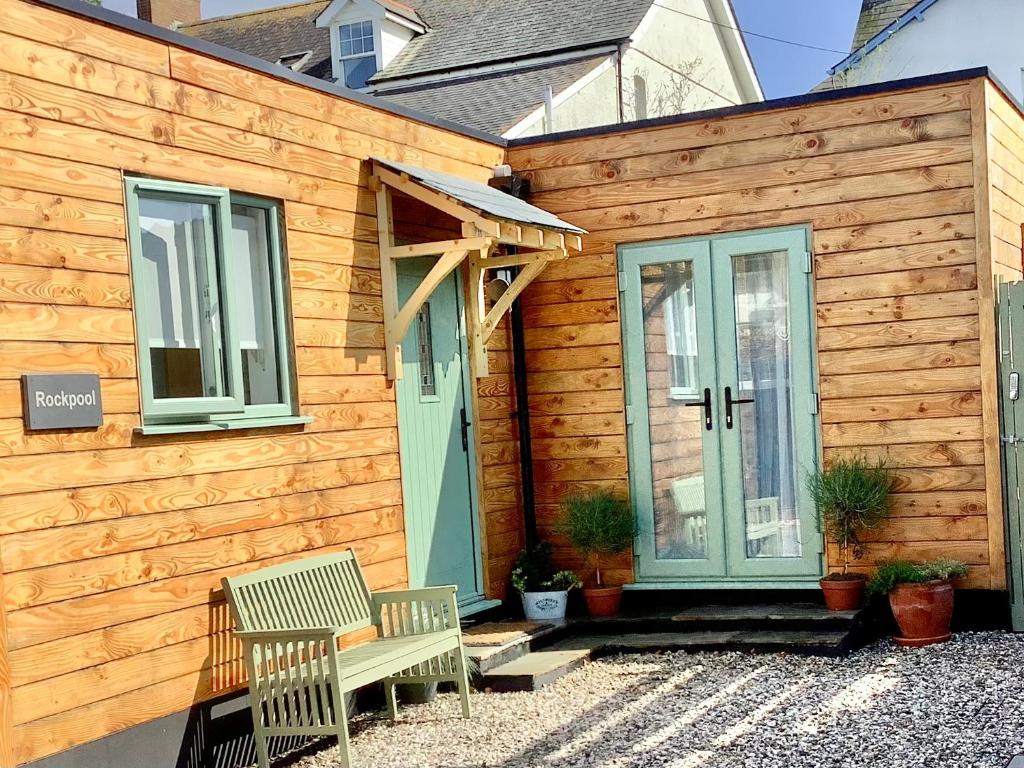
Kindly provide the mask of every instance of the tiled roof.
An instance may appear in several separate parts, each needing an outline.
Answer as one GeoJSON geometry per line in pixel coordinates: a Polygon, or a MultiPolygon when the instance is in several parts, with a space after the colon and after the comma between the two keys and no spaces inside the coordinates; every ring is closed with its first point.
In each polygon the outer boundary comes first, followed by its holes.
{"type": "Polygon", "coordinates": [[[308,51],[313,52],[298,71],[323,79],[332,79],[329,29],[315,26],[316,17],[329,5],[329,0],[313,0],[201,21],[181,28],[181,32],[246,53],[271,62],[277,62],[280,58],[308,51]]]}
{"type": "Polygon", "coordinates": [[[918,4],[919,0],[863,0],[860,15],[850,51],[855,51],[861,47],[912,8],[918,4]]]}
{"type": "Polygon", "coordinates": [[[430,28],[428,32],[413,39],[384,70],[375,77],[377,81],[517,59],[554,52],[592,47],[601,43],[628,38],[637,27],[654,0],[531,0],[527,3],[504,0],[410,0],[410,4],[430,28]]]}
{"type": "Polygon", "coordinates": [[[381,90],[378,95],[387,101],[436,116],[457,121],[472,127],[498,135],[502,134],[544,103],[547,87],[551,86],[556,95],[589,72],[608,57],[601,55],[512,71],[450,80],[408,88],[397,88],[393,91],[381,90]]]}

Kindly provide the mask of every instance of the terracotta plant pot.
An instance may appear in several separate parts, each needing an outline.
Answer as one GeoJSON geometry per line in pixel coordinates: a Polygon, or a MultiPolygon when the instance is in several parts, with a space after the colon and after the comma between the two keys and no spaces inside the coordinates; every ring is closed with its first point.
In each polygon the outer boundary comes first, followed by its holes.
{"type": "Polygon", "coordinates": [[[859,576],[854,578],[834,579],[824,578],[819,581],[823,594],[826,607],[831,611],[852,611],[860,607],[866,582],[866,578],[859,576]]]}
{"type": "Polygon", "coordinates": [[[608,617],[617,614],[620,608],[623,590],[621,586],[583,588],[583,595],[587,605],[589,614],[594,617],[608,617]]]}
{"type": "Polygon", "coordinates": [[[899,645],[909,647],[918,647],[946,641],[950,638],[950,628],[954,603],[954,588],[950,582],[937,580],[918,584],[898,584],[889,592],[889,602],[902,635],[894,639],[899,645]]]}

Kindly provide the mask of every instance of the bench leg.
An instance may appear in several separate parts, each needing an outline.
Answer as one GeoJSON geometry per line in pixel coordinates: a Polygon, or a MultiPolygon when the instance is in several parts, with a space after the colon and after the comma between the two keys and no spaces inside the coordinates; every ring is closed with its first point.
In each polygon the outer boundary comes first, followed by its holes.
{"type": "Polygon", "coordinates": [[[254,735],[255,747],[258,768],[270,768],[270,764],[267,738],[263,735],[260,728],[254,735]]]}
{"type": "Polygon", "coordinates": [[[388,716],[393,721],[397,720],[397,715],[396,686],[394,682],[386,681],[384,684],[384,690],[388,716]]]}
{"type": "Polygon", "coordinates": [[[344,693],[336,682],[332,686],[335,714],[335,724],[337,728],[339,755],[340,753],[340,768],[352,768],[347,717],[347,708],[344,693]]]}
{"type": "Polygon", "coordinates": [[[457,684],[461,702],[463,718],[468,719],[471,717],[471,710],[469,694],[468,674],[463,645],[460,638],[458,650],[455,655],[456,671],[458,677],[457,684]]]}

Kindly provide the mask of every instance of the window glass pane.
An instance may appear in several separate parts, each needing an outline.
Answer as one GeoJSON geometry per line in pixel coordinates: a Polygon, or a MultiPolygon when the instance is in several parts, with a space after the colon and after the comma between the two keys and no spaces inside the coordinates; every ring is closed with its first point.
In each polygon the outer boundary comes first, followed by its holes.
{"type": "Polygon", "coordinates": [[[374,51],[373,29],[371,21],[340,26],[340,53],[342,57],[362,54],[374,51]]]}
{"type": "Polygon", "coordinates": [[[342,62],[344,71],[345,85],[350,88],[362,88],[366,86],[368,81],[376,72],[376,60],[375,56],[371,55],[366,57],[347,59],[342,62]]]}
{"type": "Polygon", "coordinates": [[[274,404],[282,402],[279,362],[279,334],[276,325],[274,308],[280,297],[275,296],[272,262],[273,252],[270,246],[270,231],[267,208],[232,204],[232,223],[231,254],[235,282],[232,287],[242,360],[245,405],[274,404]]]}
{"type": "Polygon", "coordinates": [[[432,333],[430,315],[430,306],[428,301],[417,314],[417,331],[420,386],[421,396],[432,396],[436,395],[434,357],[432,339],[432,333]]]}
{"type": "Polygon", "coordinates": [[[221,304],[214,279],[216,254],[212,252],[214,211],[212,204],[183,200],[141,196],[139,202],[139,224],[143,255],[142,294],[144,301],[141,326],[150,352],[153,377],[153,396],[157,399],[212,396],[221,396],[225,393],[221,304]]]}

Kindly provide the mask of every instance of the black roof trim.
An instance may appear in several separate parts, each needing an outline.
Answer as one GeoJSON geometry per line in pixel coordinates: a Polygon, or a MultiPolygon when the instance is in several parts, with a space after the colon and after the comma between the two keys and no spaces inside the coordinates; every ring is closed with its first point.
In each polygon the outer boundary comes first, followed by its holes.
{"type": "Polygon", "coordinates": [[[700,121],[788,108],[860,96],[907,90],[924,86],[957,82],[986,77],[1023,113],[1024,108],[991,72],[988,67],[978,67],[950,72],[800,95],[657,118],[533,136],[508,140],[507,147],[517,147],[548,143],[561,140],[605,135],[640,129],[664,127],[700,121]]]}
{"type": "Polygon", "coordinates": [[[321,79],[302,74],[253,56],[116,12],[78,0],[31,0],[36,3],[54,8],[129,32],[157,40],[305,87],[445,130],[502,147],[507,146],[507,139],[457,123],[393,104],[379,97],[370,96],[321,79]]]}
{"type": "MultiPolygon", "coordinates": [[[[462,78],[471,78],[495,73],[474,71],[516,63],[524,59],[541,59],[539,63],[527,65],[523,70],[563,63],[562,60],[544,61],[544,59],[563,54],[572,54],[567,60],[574,60],[585,57],[590,53],[596,56],[599,49],[621,44],[630,39],[619,37],[586,44],[550,50],[525,57],[494,59],[463,66],[419,71],[414,74],[379,77],[388,70],[385,69],[370,79],[371,84],[386,89],[390,83],[392,88],[402,87],[400,81],[416,80],[433,77],[443,74],[452,74],[452,80],[459,79],[459,72],[468,71],[462,78]]],[[[407,87],[415,87],[425,84],[420,82],[413,82],[407,87]]],[[[500,70],[504,73],[510,70],[500,70]]]]}

